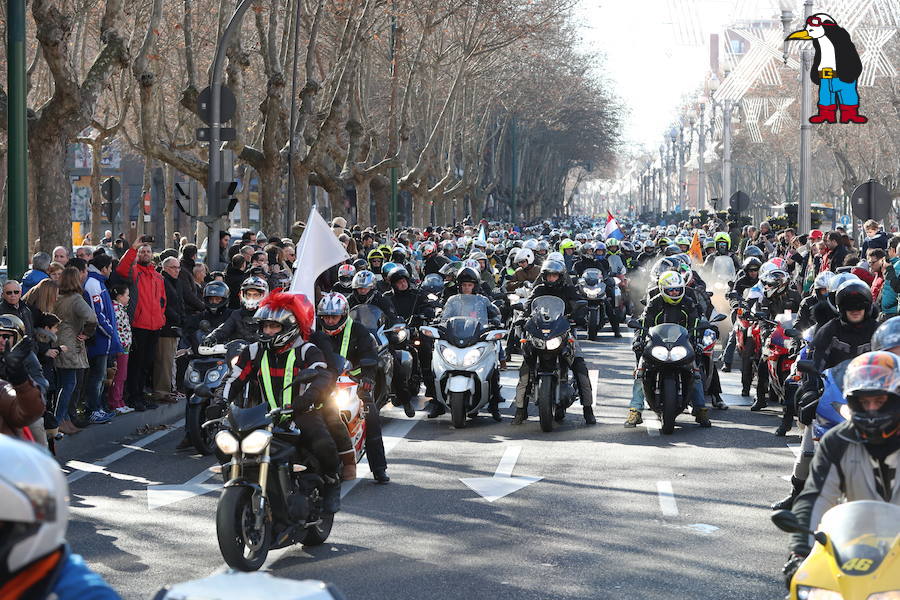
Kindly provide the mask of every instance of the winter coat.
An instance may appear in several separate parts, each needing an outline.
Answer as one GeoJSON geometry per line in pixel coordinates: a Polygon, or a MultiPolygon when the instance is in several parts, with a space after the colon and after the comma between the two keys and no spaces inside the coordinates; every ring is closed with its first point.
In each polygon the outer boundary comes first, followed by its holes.
{"type": "Polygon", "coordinates": [[[152,264],[142,265],[136,263],[137,250],[130,248],[124,255],[115,272],[117,277],[129,283],[130,287],[130,300],[128,308],[132,327],[154,331],[160,330],[165,324],[165,304],[166,300],[165,289],[162,277],[155,269],[152,264]]]}
{"type": "Polygon", "coordinates": [[[173,278],[164,272],[163,276],[166,295],[165,324],[160,333],[160,337],[180,337],[180,327],[182,327],[185,316],[185,310],[178,287],[179,287],[179,279],[173,278]]]}
{"type": "Polygon", "coordinates": [[[115,313],[117,330],[122,349],[121,353],[129,353],[132,342],[132,331],[127,312],[127,306],[114,301],[112,302],[115,313]]]}
{"type": "Polygon", "coordinates": [[[22,297],[33,287],[43,280],[49,278],[49,276],[46,272],[36,269],[32,269],[25,274],[21,284],[22,292],[22,297]]]}
{"type": "Polygon", "coordinates": [[[22,438],[22,429],[34,422],[44,414],[45,408],[39,388],[30,381],[26,381],[20,385],[14,386],[8,382],[0,380],[0,434],[10,435],[18,438],[22,438]]]}
{"type": "Polygon", "coordinates": [[[4,300],[0,300],[0,315],[8,314],[16,316],[23,321],[25,328],[26,335],[33,336],[34,331],[33,322],[33,316],[31,310],[25,303],[20,301],[17,307],[12,306],[4,300]]]}
{"type": "Polygon", "coordinates": [[[87,351],[89,359],[97,356],[122,353],[122,349],[117,330],[115,313],[106,284],[106,277],[93,266],[89,266],[88,278],[84,287],[86,299],[94,310],[97,319],[98,327],[94,336],[88,340],[87,351]]]}
{"type": "Polygon", "coordinates": [[[57,337],[60,345],[68,346],[68,351],[60,354],[56,360],[56,369],[65,368],[73,369],[89,367],[85,342],[76,338],[79,334],[83,333],[89,337],[94,335],[97,325],[97,317],[93,310],[87,303],[80,294],[73,293],[59,296],[53,311],[61,320],[57,337]]]}

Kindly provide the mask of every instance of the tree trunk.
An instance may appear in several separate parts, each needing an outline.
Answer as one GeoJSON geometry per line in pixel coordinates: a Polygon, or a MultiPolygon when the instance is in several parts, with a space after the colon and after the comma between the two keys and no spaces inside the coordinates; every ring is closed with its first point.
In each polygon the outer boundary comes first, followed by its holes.
{"type": "Polygon", "coordinates": [[[430,218],[430,211],[427,199],[422,195],[414,190],[411,191],[413,210],[413,225],[420,228],[428,225],[430,218]]]}
{"type": "Polygon", "coordinates": [[[164,189],[162,194],[162,198],[164,222],[165,239],[170,241],[174,239],[175,225],[174,186],[174,169],[171,165],[165,164],[163,173],[164,189]]]}
{"type": "Polygon", "coordinates": [[[267,167],[257,171],[260,182],[259,186],[260,192],[260,228],[267,235],[273,235],[288,234],[284,231],[284,208],[283,203],[279,202],[279,195],[281,183],[280,174],[276,168],[267,167]]]}
{"type": "Polygon", "coordinates": [[[71,210],[71,186],[65,166],[65,160],[67,149],[67,135],[59,130],[49,131],[50,127],[35,132],[29,139],[29,152],[34,174],[39,175],[31,179],[37,203],[29,212],[45,216],[56,215],[61,218],[36,218],[38,233],[43,248],[50,249],[57,245],[72,247],[71,210]]]}
{"type": "Polygon", "coordinates": [[[91,190],[90,207],[91,229],[91,239],[93,244],[98,244],[102,237],[101,229],[102,207],[103,199],[101,193],[101,187],[102,169],[101,165],[102,151],[93,146],[84,146],[91,148],[92,156],[91,181],[90,190],[91,190]]]}
{"type": "Polygon", "coordinates": [[[376,211],[376,221],[379,231],[385,231],[390,225],[389,204],[390,206],[390,183],[383,178],[377,177],[373,179],[371,187],[375,201],[376,211]]]}
{"type": "Polygon", "coordinates": [[[369,178],[361,177],[355,180],[354,184],[356,192],[357,224],[362,228],[368,227],[372,224],[370,206],[370,195],[371,189],[370,184],[371,180],[369,178]]]}

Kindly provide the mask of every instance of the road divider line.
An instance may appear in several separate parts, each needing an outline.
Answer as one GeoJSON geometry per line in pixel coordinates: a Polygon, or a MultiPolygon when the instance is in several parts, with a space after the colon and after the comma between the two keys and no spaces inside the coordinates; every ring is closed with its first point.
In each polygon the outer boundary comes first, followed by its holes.
{"type": "Polygon", "coordinates": [[[591,404],[592,406],[596,405],[596,401],[598,396],[599,386],[599,370],[595,369],[589,369],[589,377],[591,384],[593,396],[591,400],[591,404]]]}
{"type": "Polygon", "coordinates": [[[647,416],[643,418],[643,424],[649,436],[656,437],[660,435],[661,424],[656,415],[653,411],[645,411],[647,416]]]}
{"type": "Polygon", "coordinates": [[[657,489],[660,508],[664,517],[677,517],[679,514],[671,481],[657,481],[657,489]]]}

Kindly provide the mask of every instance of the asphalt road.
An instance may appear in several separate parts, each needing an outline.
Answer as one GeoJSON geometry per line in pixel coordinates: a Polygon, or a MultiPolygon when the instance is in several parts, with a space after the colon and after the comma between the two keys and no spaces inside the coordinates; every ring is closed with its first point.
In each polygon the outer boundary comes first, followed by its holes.
{"type": "MultiPolygon", "coordinates": [[[[295,547],[272,553],[266,567],[279,577],[321,579],[336,584],[350,599],[565,598],[777,599],[785,595],[778,572],[786,556],[787,538],[768,521],[768,504],[785,495],[797,437],[775,438],[775,412],[751,413],[739,396],[725,395],[735,406],[726,411],[712,411],[713,429],[700,429],[686,413],[672,436],[661,435],[651,412],[645,410],[645,426],[623,429],[632,382],[633,356],[628,338],[617,340],[605,331],[597,342],[582,342],[596,385],[598,426],[585,426],[579,406],[572,406],[563,425],[552,433],[541,433],[534,410],[527,425],[510,426],[513,407],[506,407],[502,424],[483,416],[462,430],[451,429],[448,416],[428,421],[420,411],[413,421],[392,408],[384,417],[391,484],[375,485],[364,467],[361,480],[345,485],[343,506],[327,544],[316,548],[295,547]],[[510,469],[516,491],[490,502],[460,480],[494,478],[499,466],[502,476],[510,469]],[[540,479],[532,483],[514,478],[528,476],[540,479]]],[[[176,428],[131,441],[113,457],[91,456],[69,467],[72,501],[71,545],[128,600],[147,599],[164,584],[204,577],[225,569],[216,543],[214,519],[219,480],[207,471],[214,459],[174,452],[181,435],[176,428]]],[[[726,391],[739,392],[738,374],[722,375],[726,391]]],[[[503,376],[504,395],[511,398],[517,370],[503,376]]],[[[474,480],[473,486],[497,487],[474,480]]]]}

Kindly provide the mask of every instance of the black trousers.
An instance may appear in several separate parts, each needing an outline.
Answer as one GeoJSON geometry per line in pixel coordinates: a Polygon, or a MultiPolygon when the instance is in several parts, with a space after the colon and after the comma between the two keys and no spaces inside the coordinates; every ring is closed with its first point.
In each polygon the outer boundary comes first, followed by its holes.
{"type": "Polygon", "coordinates": [[[156,348],[159,337],[159,330],[150,330],[135,328],[132,331],[132,345],[129,353],[128,370],[125,396],[130,405],[143,402],[143,396],[144,386],[152,372],[156,354],[156,348]]]}
{"type": "Polygon", "coordinates": [[[324,475],[334,476],[340,470],[340,463],[335,442],[328,430],[324,420],[319,411],[308,411],[298,416],[294,415],[294,420],[301,432],[299,444],[316,458],[324,475]]]}
{"type": "Polygon", "coordinates": [[[366,405],[367,412],[366,417],[366,438],[365,442],[366,454],[370,470],[374,472],[387,469],[387,464],[382,435],[382,427],[380,419],[380,412],[375,403],[367,400],[366,405]]]}

